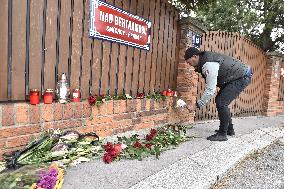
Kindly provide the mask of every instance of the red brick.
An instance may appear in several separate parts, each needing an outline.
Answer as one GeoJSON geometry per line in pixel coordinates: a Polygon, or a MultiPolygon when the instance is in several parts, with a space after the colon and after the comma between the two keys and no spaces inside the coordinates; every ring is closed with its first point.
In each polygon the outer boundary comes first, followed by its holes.
{"type": "Polygon", "coordinates": [[[8,138],[7,141],[6,146],[7,144],[7,148],[11,148],[15,147],[26,146],[31,140],[34,136],[32,135],[27,135],[23,136],[19,136],[11,138],[8,138]]]}
{"type": "Polygon", "coordinates": [[[142,119],[140,118],[134,118],[136,119],[132,119],[132,124],[135,124],[133,125],[138,124],[142,122],[142,119]]]}
{"type": "Polygon", "coordinates": [[[53,104],[42,104],[41,111],[41,118],[43,122],[49,122],[54,120],[53,117],[53,104]]]}
{"type": "Polygon", "coordinates": [[[154,108],[155,110],[162,109],[166,107],[166,101],[160,100],[159,101],[155,101],[154,104],[154,108]]]}
{"type": "Polygon", "coordinates": [[[91,121],[92,121],[93,124],[99,124],[112,122],[112,119],[114,119],[110,116],[95,116],[97,117],[93,117],[91,121]]]}
{"type": "Polygon", "coordinates": [[[125,132],[134,130],[134,126],[129,126],[127,127],[114,129],[112,133],[112,135],[116,135],[120,133],[125,133],[125,132]]]}
{"type": "Polygon", "coordinates": [[[97,105],[92,105],[94,106],[91,106],[91,116],[94,117],[98,115],[100,115],[99,107],[95,106],[97,105]]]}
{"type": "Polygon", "coordinates": [[[102,130],[112,130],[112,123],[107,123],[103,124],[98,124],[91,126],[93,127],[95,131],[102,130]]]}
{"type": "Polygon", "coordinates": [[[74,114],[73,117],[76,118],[81,118],[82,116],[82,105],[79,101],[78,103],[73,103],[73,110],[74,114]]]}
{"type": "Polygon", "coordinates": [[[29,120],[29,105],[27,104],[16,104],[15,108],[16,110],[16,120],[18,124],[27,124],[29,120]]]}
{"type": "Polygon", "coordinates": [[[145,111],[150,111],[151,107],[151,101],[153,100],[149,99],[146,99],[145,111]]]}
{"type": "Polygon", "coordinates": [[[118,128],[122,128],[127,127],[132,125],[132,120],[122,120],[120,121],[115,121],[111,123],[111,125],[110,129],[112,130],[118,128]]]}
{"type": "Polygon", "coordinates": [[[86,101],[82,102],[82,107],[83,105],[82,110],[82,115],[85,119],[86,118],[91,116],[91,107],[88,102],[89,101],[86,101]]]}
{"type": "Polygon", "coordinates": [[[30,105],[30,123],[39,123],[40,121],[40,105],[30,105]]]}
{"type": "Polygon", "coordinates": [[[14,105],[12,104],[4,104],[2,107],[2,126],[10,126],[15,124],[14,121],[14,105]]]}
{"type": "Polygon", "coordinates": [[[136,99],[136,111],[138,112],[142,111],[142,99],[136,99]]]}
{"type": "Polygon", "coordinates": [[[127,105],[127,112],[135,112],[137,107],[137,103],[136,99],[130,99],[132,100],[128,100],[126,101],[127,105]]]}
{"type": "Polygon", "coordinates": [[[55,103],[54,106],[54,120],[57,121],[62,120],[63,116],[63,104],[59,103],[55,103]]]}
{"type": "Polygon", "coordinates": [[[71,103],[66,103],[68,104],[64,104],[63,107],[63,120],[67,120],[72,118],[73,116],[73,104],[71,103]]]}
{"type": "Polygon", "coordinates": [[[112,101],[114,102],[114,114],[118,114],[125,113],[127,111],[127,107],[126,100],[116,100],[112,101]]]}
{"type": "Polygon", "coordinates": [[[146,106],[147,98],[146,100],[145,98],[141,100],[141,111],[145,111],[146,110],[146,106]]]}
{"type": "Polygon", "coordinates": [[[134,117],[135,117],[135,113],[133,112],[129,113],[126,113],[114,115],[113,118],[114,120],[118,120],[131,119],[134,117]]]}
{"type": "Polygon", "coordinates": [[[108,136],[111,136],[113,131],[111,130],[95,130],[95,132],[100,138],[104,138],[108,136]]]}
{"type": "Polygon", "coordinates": [[[89,133],[94,131],[94,127],[92,126],[86,126],[84,127],[76,128],[75,130],[80,133],[83,134],[89,133]]]}
{"type": "Polygon", "coordinates": [[[6,147],[6,139],[2,139],[1,141],[0,139],[0,149],[2,149],[6,147]]]}
{"type": "Polygon", "coordinates": [[[74,120],[68,120],[64,121],[49,123],[45,123],[43,124],[43,128],[45,131],[51,129],[65,129],[72,128],[81,127],[82,125],[82,121],[74,120]]]}
{"type": "Polygon", "coordinates": [[[150,110],[154,110],[155,109],[154,105],[155,101],[154,99],[150,99],[150,110]]]}
{"type": "Polygon", "coordinates": [[[30,134],[39,133],[41,130],[39,125],[32,125],[28,126],[13,127],[5,128],[0,128],[0,138],[6,138],[13,137],[17,136],[30,134]]]}
{"type": "Polygon", "coordinates": [[[113,100],[109,100],[111,101],[107,101],[103,103],[102,104],[99,108],[100,115],[104,115],[113,114],[114,110],[113,105],[113,100]]]}
{"type": "Polygon", "coordinates": [[[152,122],[145,122],[138,124],[134,126],[134,130],[138,130],[143,129],[150,128],[154,127],[154,123],[152,122]]]}

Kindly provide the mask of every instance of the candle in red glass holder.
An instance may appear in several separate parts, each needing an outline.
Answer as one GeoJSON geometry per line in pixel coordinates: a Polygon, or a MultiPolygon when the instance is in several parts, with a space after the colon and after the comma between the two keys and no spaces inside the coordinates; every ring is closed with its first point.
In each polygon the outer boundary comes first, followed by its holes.
{"type": "Polygon", "coordinates": [[[72,94],[73,98],[72,97],[73,102],[80,102],[81,94],[79,89],[75,89],[72,94]]]}
{"type": "Polygon", "coordinates": [[[168,89],[166,95],[167,96],[171,96],[172,92],[172,90],[170,89],[168,89]]]}
{"type": "Polygon", "coordinates": [[[163,96],[167,96],[167,90],[163,90],[162,93],[163,96]]]}
{"type": "Polygon", "coordinates": [[[31,89],[30,92],[30,104],[33,105],[39,104],[39,90],[35,89],[31,89]]]}
{"type": "Polygon", "coordinates": [[[46,89],[44,93],[44,103],[47,104],[51,104],[53,101],[53,89],[46,89]]]}

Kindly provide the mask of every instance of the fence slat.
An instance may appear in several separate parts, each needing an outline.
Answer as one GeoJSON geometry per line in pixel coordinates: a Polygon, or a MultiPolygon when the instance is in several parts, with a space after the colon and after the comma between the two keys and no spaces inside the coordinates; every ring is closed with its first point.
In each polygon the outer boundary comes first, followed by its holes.
{"type": "Polygon", "coordinates": [[[0,101],[4,101],[8,99],[8,52],[8,0],[5,0],[1,2],[0,11],[0,57],[0,101]]]}
{"type": "Polygon", "coordinates": [[[25,0],[15,0],[13,1],[13,5],[12,12],[13,10],[12,25],[12,99],[15,100],[24,100],[25,98],[25,69],[26,47],[26,23],[27,5],[27,1],[25,0]]]}
{"type": "Polygon", "coordinates": [[[84,22],[83,31],[83,50],[82,54],[81,77],[81,89],[82,97],[83,99],[88,98],[89,94],[90,77],[90,73],[92,57],[92,50],[91,52],[92,46],[92,41],[89,37],[88,32],[89,23],[88,25],[89,17],[89,12],[90,14],[89,8],[90,0],[86,0],[85,3],[84,7],[85,11],[84,18],[83,24],[84,22]]]}
{"type": "Polygon", "coordinates": [[[167,57],[169,52],[167,51],[168,49],[168,40],[169,34],[168,36],[169,28],[169,6],[168,2],[165,2],[165,6],[164,11],[165,9],[164,16],[165,20],[164,27],[163,36],[164,34],[163,41],[163,49],[162,62],[161,79],[161,83],[160,90],[162,90],[166,89],[166,76],[167,72],[166,72],[169,62],[168,64],[168,59],[167,57]]]}
{"type": "Polygon", "coordinates": [[[154,33],[153,40],[153,47],[152,60],[151,71],[150,88],[150,93],[154,92],[155,91],[156,73],[157,63],[158,45],[158,40],[159,32],[158,34],[159,29],[159,25],[160,5],[160,0],[156,0],[155,7],[155,16],[154,21],[155,19],[153,26],[153,35],[154,33]]]}
{"type": "Polygon", "coordinates": [[[68,67],[70,59],[69,60],[70,54],[70,49],[69,45],[70,37],[70,30],[71,4],[71,0],[61,0],[60,22],[59,23],[60,27],[59,50],[59,55],[58,70],[58,74],[59,78],[62,73],[66,73],[69,79],[68,67]]]}
{"type": "MultiPolygon", "coordinates": [[[[129,92],[131,92],[132,74],[133,63],[134,53],[134,48],[129,46],[127,48],[127,58],[126,71],[125,88],[125,93],[128,94],[132,94],[129,92]]],[[[136,12],[136,0],[130,0],[129,3],[130,4],[126,4],[129,8],[129,12],[133,14],[134,13],[136,12]]],[[[127,3],[127,2],[128,1],[124,2],[127,3]]]]}
{"type": "MultiPolygon", "coordinates": [[[[126,46],[124,45],[119,45],[118,65],[116,77],[117,87],[117,94],[119,94],[119,95],[123,93],[124,79],[124,72],[126,56],[126,46]]],[[[125,10],[123,0],[116,0],[115,3],[116,6],[125,10]]]]}
{"type": "Polygon", "coordinates": [[[165,88],[169,88],[171,83],[170,76],[171,75],[170,73],[173,62],[172,55],[173,48],[172,50],[173,40],[173,26],[172,28],[173,22],[173,15],[174,9],[173,11],[172,7],[169,7],[169,19],[168,32],[168,36],[169,34],[167,41],[167,67],[166,69],[165,88]]]}
{"type": "Polygon", "coordinates": [[[165,14],[165,3],[161,0],[160,11],[160,22],[158,32],[159,33],[158,38],[158,47],[157,45],[158,52],[156,61],[157,63],[156,75],[155,86],[155,91],[159,91],[161,86],[161,74],[163,63],[162,64],[163,52],[163,44],[164,32],[165,14]]]}
{"type": "Polygon", "coordinates": [[[56,0],[48,0],[47,3],[46,22],[46,26],[45,47],[45,54],[44,75],[44,89],[51,88],[55,88],[55,76],[56,56],[56,50],[57,30],[57,25],[58,5],[58,1],[56,0]]]}
{"type": "MultiPolygon", "coordinates": [[[[118,43],[110,43],[111,52],[110,56],[109,71],[109,93],[110,95],[114,95],[116,90],[116,73],[118,65],[118,59],[119,47],[118,43]]],[[[113,5],[114,5],[114,0],[108,0],[108,4],[109,3],[113,5]]]]}
{"type": "Polygon", "coordinates": [[[80,88],[80,85],[79,81],[80,75],[81,50],[82,44],[82,34],[83,10],[83,1],[78,1],[74,0],[73,22],[72,42],[72,46],[71,65],[71,70],[70,83],[70,87],[74,89],[75,88],[80,88]]]}
{"type": "Polygon", "coordinates": [[[153,46],[154,30],[153,30],[155,18],[155,5],[154,3],[151,7],[150,5],[150,10],[149,19],[152,23],[151,32],[151,39],[150,50],[147,54],[146,61],[145,75],[144,90],[147,95],[150,91],[149,92],[150,87],[151,71],[152,62],[153,46]]]}
{"type": "Polygon", "coordinates": [[[179,51],[178,45],[179,47],[179,38],[177,37],[179,32],[178,29],[178,17],[179,13],[176,11],[175,10],[173,25],[173,32],[174,30],[173,37],[173,47],[176,47],[174,48],[173,49],[173,61],[172,65],[173,65],[171,69],[171,87],[169,88],[176,88],[176,78],[178,62],[179,55],[178,51],[179,51]]]}
{"type": "Polygon", "coordinates": [[[99,94],[99,89],[101,73],[100,74],[101,70],[102,52],[102,42],[100,40],[94,39],[93,53],[93,57],[92,74],[92,94],[99,94]]]}
{"type": "MultiPolygon", "coordinates": [[[[140,61],[138,75],[138,84],[137,89],[138,87],[138,92],[140,93],[144,92],[145,74],[146,61],[146,57],[148,52],[145,50],[141,50],[140,57],[140,61]]],[[[148,19],[149,15],[149,0],[145,0],[141,6],[143,9],[143,10],[140,16],[144,18],[144,19],[148,19]]]]}
{"type": "MultiPolygon", "coordinates": [[[[139,74],[139,69],[141,65],[141,60],[140,58],[141,54],[141,50],[137,48],[134,48],[134,60],[133,64],[132,79],[132,95],[135,96],[137,95],[138,84],[139,74]]],[[[137,3],[136,1],[137,7],[137,8],[135,12],[132,13],[136,15],[142,17],[143,11],[143,1],[138,1],[137,3]]]]}
{"type": "Polygon", "coordinates": [[[43,29],[42,31],[43,21],[43,11],[44,1],[42,0],[32,0],[30,6],[30,26],[29,57],[29,88],[32,89],[36,89],[40,90],[41,88],[41,79],[42,59],[42,54],[43,50],[42,41],[43,29]]]}

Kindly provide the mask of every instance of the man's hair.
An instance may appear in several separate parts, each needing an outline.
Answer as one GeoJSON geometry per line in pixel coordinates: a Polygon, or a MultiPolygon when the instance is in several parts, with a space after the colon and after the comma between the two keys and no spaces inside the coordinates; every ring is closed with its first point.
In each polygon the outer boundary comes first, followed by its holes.
{"type": "Polygon", "coordinates": [[[184,59],[186,60],[190,58],[194,55],[198,55],[201,54],[201,50],[200,52],[197,48],[193,47],[188,48],[185,52],[184,59]]]}

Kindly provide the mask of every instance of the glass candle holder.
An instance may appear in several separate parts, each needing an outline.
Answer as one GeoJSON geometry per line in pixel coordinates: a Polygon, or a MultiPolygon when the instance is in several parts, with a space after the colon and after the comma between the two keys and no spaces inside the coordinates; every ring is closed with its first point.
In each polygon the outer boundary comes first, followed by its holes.
{"type": "Polygon", "coordinates": [[[46,89],[44,93],[44,103],[47,104],[51,104],[53,101],[53,89],[46,89]]]}
{"type": "Polygon", "coordinates": [[[30,104],[33,105],[39,104],[40,95],[38,94],[40,93],[39,90],[35,89],[31,89],[30,92],[30,104]]]}
{"type": "Polygon", "coordinates": [[[72,94],[72,101],[75,102],[80,102],[81,96],[80,90],[79,89],[75,89],[72,94]]]}

